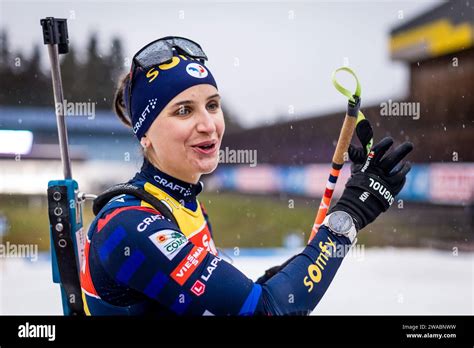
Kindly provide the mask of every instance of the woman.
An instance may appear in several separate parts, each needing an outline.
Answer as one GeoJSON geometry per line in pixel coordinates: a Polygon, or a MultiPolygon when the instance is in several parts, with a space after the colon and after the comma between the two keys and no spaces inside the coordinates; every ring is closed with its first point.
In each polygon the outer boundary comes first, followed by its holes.
{"type": "MultiPolygon", "coordinates": [[[[200,175],[211,173],[217,166],[219,149],[225,128],[217,85],[211,73],[204,63],[207,58],[199,45],[185,38],[167,37],[153,42],[141,49],[134,57],[131,70],[118,89],[115,101],[115,110],[120,119],[131,128],[143,147],[144,161],[142,168],[129,183],[141,188],[166,205],[174,219],[168,218],[146,202],[131,195],[119,195],[101,208],[89,231],[85,250],[86,258],[81,274],[81,282],[85,310],[88,315],[260,315],[309,314],[315,307],[331,282],[344,257],[334,253],[338,248],[355,242],[357,231],[364,227],[389,207],[393,197],[402,189],[410,164],[398,165],[412,148],[411,144],[406,143],[384,156],[394,141],[387,137],[372,148],[370,155],[365,152],[366,138],[372,136],[369,123],[357,130],[364,147],[351,149],[350,154],[353,161],[353,173],[340,200],[332,209],[316,236],[300,254],[294,256],[283,265],[275,267],[255,283],[228,263],[220,258],[213,241],[211,229],[206,213],[196,198],[202,189],[200,175]],[[379,184],[374,189],[373,180],[379,184]]],[[[361,102],[348,106],[348,114],[356,116],[361,102]]]]}

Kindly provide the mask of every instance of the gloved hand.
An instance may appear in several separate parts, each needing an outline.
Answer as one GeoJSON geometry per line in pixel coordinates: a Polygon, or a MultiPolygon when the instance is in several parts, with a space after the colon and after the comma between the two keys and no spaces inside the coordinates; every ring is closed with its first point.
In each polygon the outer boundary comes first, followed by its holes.
{"type": "Polygon", "coordinates": [[[367,156],[365,147],[370,139],[372,130],[369,123],[361,122],[361,126],[355,130],[363,148],[349,147],[349,156],[353,161],[352,174],[341,197],[334,207],[330,209],[329,214],[335,211],[341,210],[350,214],[354,219],[355,224],[358,230],[362,229],[379,215],[387,210],[395,200],[395,196],[400,192],[405,183],[407,173],[412,169],[408,162],[400,163],[413,148],[413,143],[405,142],[392,151],[388,152],[393,143],[393,139],[389,137],[382,139],[378,144],[374,145],[367,156]]]}
{"type": "MultiPolygon", "coordinates": [[[[367,157],[367,152],[366,148],[373,136],[373,131],[369,121],[364,119],[357,124],[356,131],[357,136],[362,145],[362,148],[355,147],[351,144],[348,151],[349,157],[353,163],[353,165],[362,165],[365,161],[367,157]]],[[[269,280],[272,277],[287,265],[294,257],[292,257],[281,265],[271,267],[265,271],[264,275],[260,276],[256,281],[257,284],[262,284],[269,280]]],[[[356,103],[349,101],[347,111],[348,115],[357,116],[359,110],[360,104],[360,98],[354,96],[356,103]]]]}

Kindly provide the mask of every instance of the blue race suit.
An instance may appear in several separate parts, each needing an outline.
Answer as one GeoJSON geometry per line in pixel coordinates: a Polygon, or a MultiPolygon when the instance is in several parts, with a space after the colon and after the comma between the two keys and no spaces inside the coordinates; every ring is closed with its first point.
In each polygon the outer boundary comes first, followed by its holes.
{"type": "Polygon", "coordinates": [[[257,284],[219,256],[213,241],[211,229],[205,210],[196,198],[202,189],[202,184],[190,184],[176,179],[158,170],[146,159],[141,169],[130,182],[152,194],[169,207],[178,222],[178,226],[163,216],[146,202],[125,194],[115,197],[105,205],[97,215],[88,232],[85,248],[85,256],[81,271],[81,284],[85,312],[89,315],[149,315],[153,316],[174,315],[307,315],[314,309],[326,291],[344,257],[334,251],[351,243],[347,238],[335,235],[322,226],[314,239],[280,271],[264,283],[257,284]]]}

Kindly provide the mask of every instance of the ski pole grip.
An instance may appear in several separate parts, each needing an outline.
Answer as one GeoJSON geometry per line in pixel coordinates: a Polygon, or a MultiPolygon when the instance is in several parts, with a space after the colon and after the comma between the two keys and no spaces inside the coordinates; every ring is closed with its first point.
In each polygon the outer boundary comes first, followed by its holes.
{"type": "MultiPolygon", "coordinates": [[[[354,71],[348,67],[342,67],[337,69],[333,72],[332,79],[333,84],[339,92],[348,98],[349,102],[356,102],[356,98],[360,98],[361,92],[361,85],[354,71]],[[336,76],[339,71],[345,71],[354,77],[356,84],[356,88],[354,92],[352,92],[345,88],[337,81],[336,76]]],[[[365,116],[359,111],[356,115],[352,115],[346,114],[333,157],[332,162],[338,165],[344,165],[344,154],[348,149],[355,129],[358,121],[365,116]]]]}
{"type": "Polygon", "coordinates": [[[69,42],[67,26],[67,19],[57,18],[51,17],[47,17],[39,21],[43,29],[43,36],[44,44],[49,45],[58,45],[58,50],[59,54],[64,54],[68,53],[68,46],[69,42]]]}

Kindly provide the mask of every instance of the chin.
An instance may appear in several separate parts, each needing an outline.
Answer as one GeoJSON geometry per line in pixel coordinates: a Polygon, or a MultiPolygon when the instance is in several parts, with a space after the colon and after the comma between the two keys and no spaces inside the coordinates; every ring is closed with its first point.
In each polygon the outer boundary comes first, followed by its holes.
{"type": "Polygon", "coordinates": [[[205,174],[209,174],[211,173],[217,168],[218,164],[218,158],[214,158],[216,159],[211,159],[203,161],[199,161],[198,165],[197,163],[197,168],[200,173],[205,174]]]}

